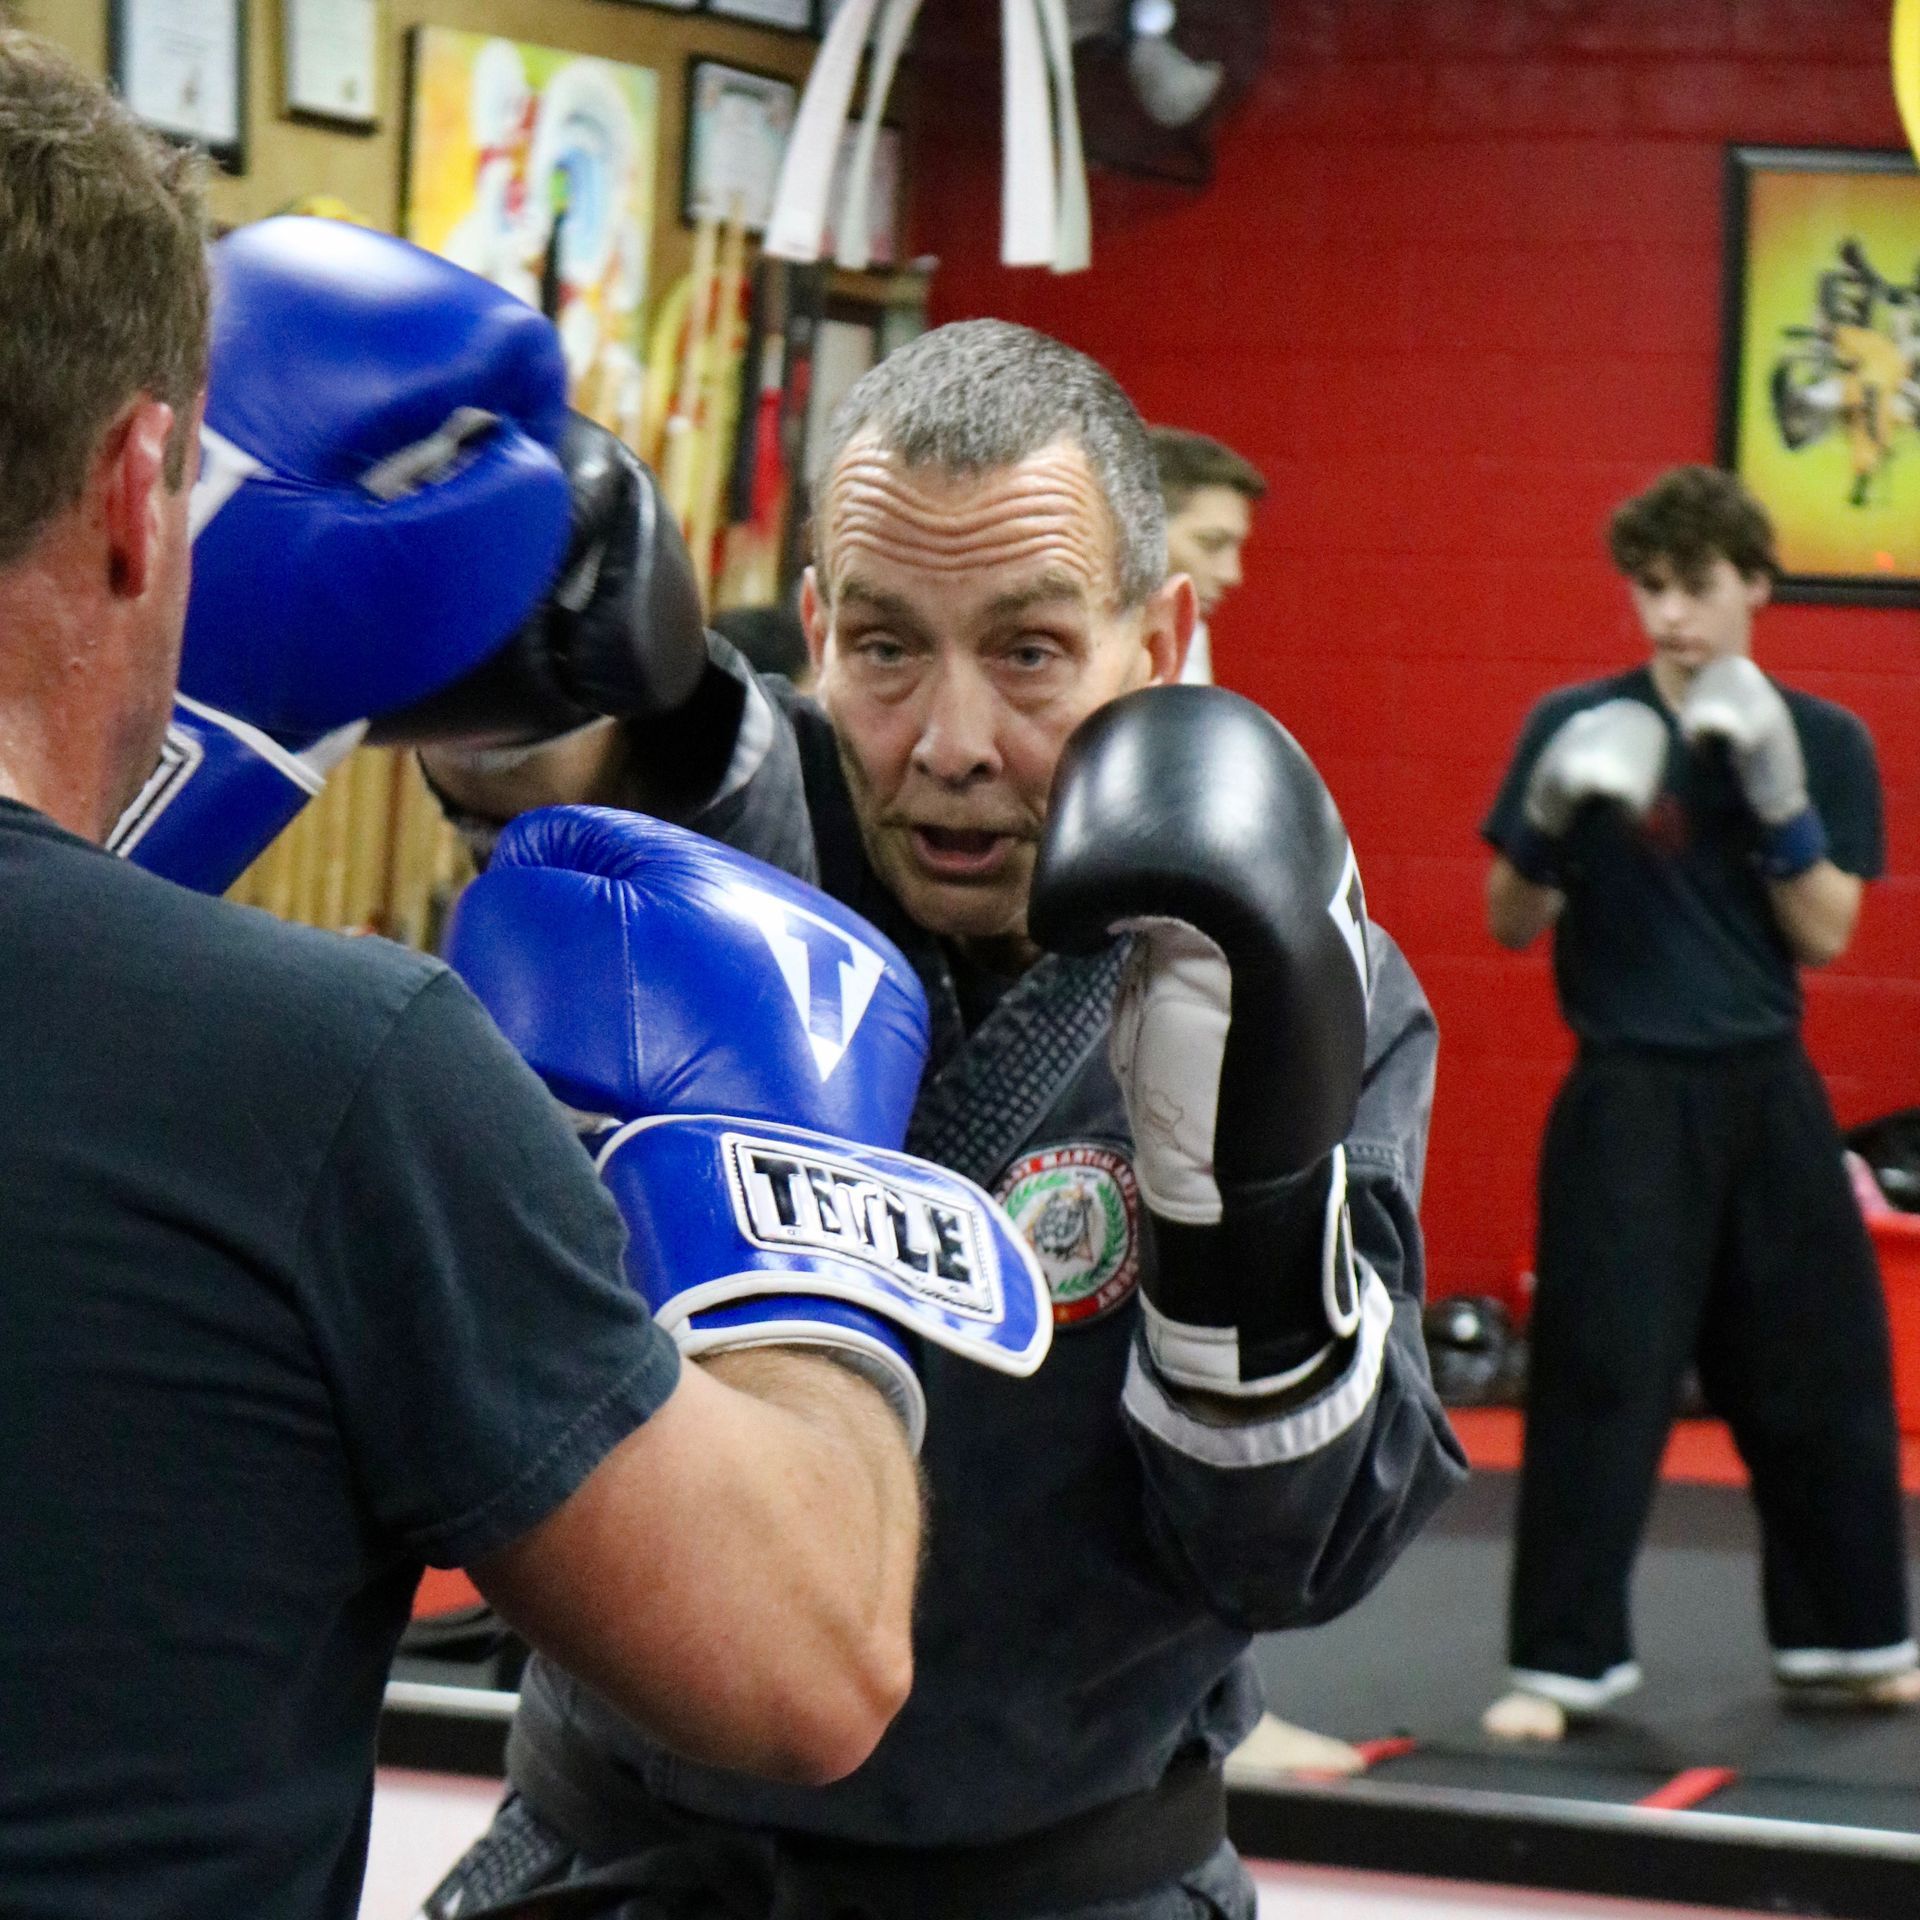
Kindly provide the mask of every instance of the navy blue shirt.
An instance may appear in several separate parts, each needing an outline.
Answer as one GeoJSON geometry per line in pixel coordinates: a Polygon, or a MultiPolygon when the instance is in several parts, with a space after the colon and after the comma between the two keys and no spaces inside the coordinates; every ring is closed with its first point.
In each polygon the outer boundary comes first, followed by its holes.
{"type": "MultiPolygon", "coordinates": [[[[1777,1037],[1797,1029],[1803,1007],[1796,966],[1770,902],[1758,859],[1760,832],[1723,747],[1688,748],[1647,667],[1556,691],[1534,707],[1481,833],[1497,850],[1510,851],[1522,822],[1525,789],[1536,760],[1552,735],[1575,713],[1615,699],[1635,699],[1661,716],[1670,736],[1663,790],[1645,821],[1636,824],[1618,807],[1592,804],[1578,811],[1564,841],[1560,869],[1567,904],[1554,927],[1554,973],[1563,1013],[1582,1041],[1705,1050],[1777,1037]]],[[[1861,722],[1844,707],[1780,686],[1802,745],[1811,799],[1825,825],[1833,864],[1866,880],[1879,876],[1883,862],[1880,788],[1871,741],[1861,722]]]]}
{"type": "Polygon", "coordinates": [[[446,968],[378,940],[346,941],[183,891],[102,853],[25,807],[0,803],[0,1407],[0,1910],[17,1920],[351,1920],[360,1898],[377,1720],[387,1667],[423,1563],[466,1564],[508,1543],[550,1512],[673,1390],[678,1357],[620,1278],[624,1228],[557,1107],[446,968]]]}

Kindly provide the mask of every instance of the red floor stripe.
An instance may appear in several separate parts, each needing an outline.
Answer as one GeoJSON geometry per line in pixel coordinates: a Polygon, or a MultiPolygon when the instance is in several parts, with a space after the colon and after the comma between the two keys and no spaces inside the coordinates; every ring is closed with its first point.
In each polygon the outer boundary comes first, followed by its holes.
{"type": "Polygon", "coordinates": [[[1738,1779],[1736,1770],[1723,1767],[1696,1767],[1681,1771],[1661,1787],[1637,1801],[1641,1808],[1683,1810],[1694,1808],[1738,1779]]]}
{"type": "MultiPolygon", "coordinates": [[[[1672,1481],[1738,1487],[1746,1484],[1746,1474],[1723,1424],[1712,1420],[1683,1420],[1675,1423],[1662,1463],[1662,1477],[1672,1481]]],[[[1473,1466],[1482,1470],[1516,1470],[1520,1462],[1523,1422],[1517,1408],[1450,1409],[1448,1417],[1473,1466]]],[[[1906,1492],[1920,1494],[1920,1435],[1901,1435],[1902,1479],[1906,1492]]]]}

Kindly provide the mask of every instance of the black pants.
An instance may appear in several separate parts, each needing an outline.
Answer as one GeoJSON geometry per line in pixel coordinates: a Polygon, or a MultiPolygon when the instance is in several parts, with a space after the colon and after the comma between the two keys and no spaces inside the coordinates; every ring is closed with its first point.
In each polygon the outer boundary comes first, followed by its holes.
{"type": "Polygon", "coordinates": [[[1556,1098],[1541,1156],[1539,1272],[1509,1636],[1515,1675],[1573,1706],[1596,1706],[1633,1683],[1627,1587],[1685,1366],[1696,1360],[1710,1405],[1728,1424],[1750,1475],[1763,1533],[1765,1622],[1782,1678],[1842,1678],[1912,1663],[1887,1320],[1875,1259],[1841,1162],[1842,1149],[1824,1091],[1796,1038],[1702,1055],[1639,1049],[1586,1050],[1556,1098]]]}

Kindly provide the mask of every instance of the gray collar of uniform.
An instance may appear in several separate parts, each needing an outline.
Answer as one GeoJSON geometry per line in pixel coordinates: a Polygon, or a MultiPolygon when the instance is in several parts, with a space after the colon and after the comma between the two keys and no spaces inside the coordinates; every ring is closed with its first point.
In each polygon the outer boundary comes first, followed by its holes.
{"type": "Polygon", "coordinates": [[[1093,956],[1045,955],[1009,989],[971,1036],[922,1087],[908,1133],[907,1149],[987,1186],[1025,1142],[1094,1048],[1104,1043],[1129,941],[1122,939],[1093,956]]]}

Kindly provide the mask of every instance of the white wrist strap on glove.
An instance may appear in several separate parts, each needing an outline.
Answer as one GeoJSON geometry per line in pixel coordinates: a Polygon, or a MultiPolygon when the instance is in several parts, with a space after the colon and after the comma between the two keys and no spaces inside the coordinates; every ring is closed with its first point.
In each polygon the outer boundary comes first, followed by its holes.
{"type": "MultiPolygon", "coordinates": [[[[1153,1216],[1182,1226],[1211,1227],[1223,1219],[1223,1204],[1215,1172],[1215,1133],[1224,1050],[1231,1017],[1232,975],[1222,948],[1184,921],[1142,917],[1116,926],[1136,939],[1117,996],[1109,1053],[1134,1132],[1135,1170],[1143,1200],[1153,1216]]],[[[1283,1393],[1308,1378],[1359,1324],[1359,1295],[1347,1216],[1345,1150],[1334,1148],[1322,1237],[1322,1296],[1332,1340],[1312,1357],[1279,1375],[1242,1380],[1238,1328],[1180,1322],[1142,1296],[1148,1346],[1161,1373],[1173,1384],[1239,1398],[1283,1393]]]]}
{"type": "Polygon", "coordinates": [[[1143,1295],[1142,1305],[1147,1344],[1158,1371],[1170,1384],[1233,1398],[1262,1398],[1288,1393],[1325,1367],[1334,1349],[1357,1332],[1361,1319],[1359,1287],[1346,1202],[1346,1166],[1343,1146],[1334,1148],[1322,1237],[1321,1297],[1332,1338],[1308,1358],[1283,1372],[1249,1380],[1241,1378],[1240,1339],[1238,1328],[1194,1325],[1171,1319],[1143,1295]]]}

